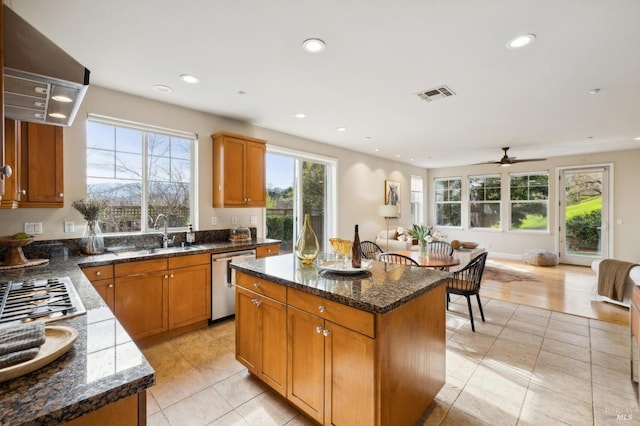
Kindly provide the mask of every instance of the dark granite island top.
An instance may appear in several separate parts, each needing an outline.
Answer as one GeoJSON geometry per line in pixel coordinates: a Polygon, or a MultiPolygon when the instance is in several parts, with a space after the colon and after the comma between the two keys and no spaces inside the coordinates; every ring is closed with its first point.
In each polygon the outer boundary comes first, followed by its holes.
{"type": "Polygon", "coordinates": [[[374,261],[370,269],[355,275],[342,275],[320,270],[316,265],[303,266],[293,254],[253,260],[231,265],[231,267],[251,275],[268,280],[372,313],[384,314],[429,291],[440,284],[449,274],[427,268],[413,267],[374,261]]]}

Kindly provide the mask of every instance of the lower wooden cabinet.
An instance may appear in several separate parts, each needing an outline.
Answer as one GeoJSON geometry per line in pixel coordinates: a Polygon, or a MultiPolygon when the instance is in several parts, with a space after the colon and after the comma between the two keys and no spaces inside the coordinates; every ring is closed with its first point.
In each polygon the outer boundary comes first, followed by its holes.
{"type": "Polygon", "coordinates": [[[113,313],[115,310],[115,286],[113,278],[107,279],[92,281],[92,285],[96,291],[101,297],[113,313]]]}
{"type": "Polygon", "coordinates": [[[167,270],[159,272],[155,271],[115,277],[115,308],[114,313],[129,335],[134,339],[138,339],[154,335],[168,330],[169,319],[168,302],[168,281],[167,270]]]}
{"type": "Polygon", "coordinates": [[[286,361],[287,339],[286,329],[287,325],[286,305],[279,301],[249,290],[238,284],[236,288],[236,359],[248,368],[248,370],[261,379],[282,396],[286,396],[286,388],[287,366],[286,361]]]}
{"type": "Polygon", "coordinates": [[[256,247],[256,258],[262,258],[270,256],[274,256],[279,254],[279,244],[270,244],[268,245],[260,246],[256,247]]]}
{"type": "Polygon", "coordinates": [[[375,388],[374,339],[299,309],[288,306],[288,379],[287,398],[313,419],[322,424],[341,425],[374,425],[375,388]]]}
{"type": "Polygon", "coordinates": [[[169,302],[169,329],[173,329],[189,325],[202,320],[208,320],[211,316],[210,312],[211,308],[211,295],[209,255],[206,258],[207,263],[193,266],[169,270],[169,288],[168,292],[169,302]]]}

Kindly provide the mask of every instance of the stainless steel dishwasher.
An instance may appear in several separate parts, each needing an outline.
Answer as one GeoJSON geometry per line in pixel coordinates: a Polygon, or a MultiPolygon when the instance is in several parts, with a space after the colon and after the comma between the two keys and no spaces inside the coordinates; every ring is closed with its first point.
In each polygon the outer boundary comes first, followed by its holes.
{"type": "Polygon", "coordinates": [[[213,254],[211,258],[211,321],[230,316],[235,314],[235,270],[230,268],[230,263],[234,263],[241,262],[248,259],[255,259],[256,254],[256,250],[246,250],[241,251],[213,254]]]}

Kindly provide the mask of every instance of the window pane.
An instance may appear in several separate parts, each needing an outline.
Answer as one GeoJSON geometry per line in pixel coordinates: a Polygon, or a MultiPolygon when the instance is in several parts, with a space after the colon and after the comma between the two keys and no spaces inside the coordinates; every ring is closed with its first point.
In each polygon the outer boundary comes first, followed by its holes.
{"type": "Polygon", "coordinates": [[[549,178],[547,173],[536,173],[538,174],[510,176],[510,189],[511,211],[510,228],[516,230],[548,230],[548,180],[549,178]]]}
{"type": "Polygon", "coordinates": [[[511,207],[511,229],[524,230],[545,230],[548,228],[547,219],[547,202],[535,203],[513,203],[511,207]]]}
{"type": "Polygon", "coordinates": [[[98,149],[88,149],[87,154],[87,176],[98,177],[109,177],[111,178],[115,177],[115,152],[98,149]]]}
{"type": "Polygon", "coordinates": [[[120,152],[134,153],[141,154],[142,152],[142,142],[143,132],[137,130],[126,128],[116,127],[116,150],[120,152]]]}
{"type": "Polygon", "coordinates": [[[470,202],[470,227],[475,228],[475,227],[484,228],[493,228],[500,229],[500,203],[489,203],[485,202],[481,203],[470,202]]]}
{"type": "Polygon", "coordinates": [[[435,189],[434,194],[436,205],[436,225],[443,226],[461,226],[461,179],[454,179],[437,179],[435,182],[435,189]]]}
{"type": "Polygon", "coordinates": [[[87,148],[95,148],[113,150],[115,146],[115,130],[114,126],[103,124],[102,123],[88,122],[87,127],[88,136],[87,141],[87,148]]]}
{"type": "Polygon", "coordinates": [[[444,203],[442,204],[436,204],[436,225],[441,226],[461,226],[461,205],[457,203],[444,203]]]}
{"type": "Polygon", "coordinates": [[[142,156],[138,154],[116,153],[117,158],[116,159],[117,164],[116,167],[116,178],[121,179],[142,179],[142,156]]]}

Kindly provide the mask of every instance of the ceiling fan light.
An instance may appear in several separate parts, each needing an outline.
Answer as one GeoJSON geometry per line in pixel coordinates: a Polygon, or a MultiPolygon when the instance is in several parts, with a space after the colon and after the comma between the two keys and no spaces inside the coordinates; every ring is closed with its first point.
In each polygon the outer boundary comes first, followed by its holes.
{"type": "Polygon", "coordinates": [[[320,52],[324,50],[326,45],[324,41],[320,39],[316,38],[311,38],[306,40],[302,43],[302,45],[303,49],[308,52],[311,53],[316,53],[320,52]]]}

